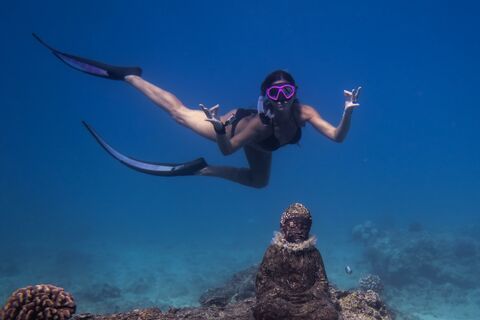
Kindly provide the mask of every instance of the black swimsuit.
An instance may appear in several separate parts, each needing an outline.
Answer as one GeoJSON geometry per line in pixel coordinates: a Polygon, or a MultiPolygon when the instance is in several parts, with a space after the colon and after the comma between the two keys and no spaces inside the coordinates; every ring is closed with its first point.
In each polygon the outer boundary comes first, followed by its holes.
{"type": "MultiPolygon", "coordinates": [[[[272,120],[262,113],[259,114],[262,123],[265,125],[272,125],[272,134],[268,137],[263,140],[258,142],[258,145],[263,149],[269,151],[274,151],[278,149],[282,146],[277,138],[274,133],[274,127],[275,125],[272,120]]],[[[243,118],[254,114],[258,114],[258,111],[254,109],[244,109],[240,108],[236,110],[235,118],[232,123],[231,137],[233,137],[235,133],[236,127],[239,121],[243,118]]],[[[296,144],[300,141],[302,134],[301,128],[297,125],[297,130],[294,136],[287,144],[296,144]]]]}

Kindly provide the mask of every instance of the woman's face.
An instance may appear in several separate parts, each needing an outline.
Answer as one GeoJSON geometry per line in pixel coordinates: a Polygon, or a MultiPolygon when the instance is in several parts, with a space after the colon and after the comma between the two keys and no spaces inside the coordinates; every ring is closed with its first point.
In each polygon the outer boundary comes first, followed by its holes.
{"type": "MultiPolygon", "coordinates": [[[[295,101],[296,93],[295,93],[290,97],[288,98],[285,93],[281,92],[278,94],[278,98],[277,100],[271,99],[268,95],[267,93],[266,97],[268,101],[268,102],[272,107],[274,113],[280,113],[289,112],[294,101],[295,101]]],[[[273,83],[272,84],[269,88],[273,86],[281,87],[281,86],[290,84],[288,81],[284,80],[278,80],[273,83]]],[[[289,88],[286,88],[282,90],[289,90],[289,88]]]]}

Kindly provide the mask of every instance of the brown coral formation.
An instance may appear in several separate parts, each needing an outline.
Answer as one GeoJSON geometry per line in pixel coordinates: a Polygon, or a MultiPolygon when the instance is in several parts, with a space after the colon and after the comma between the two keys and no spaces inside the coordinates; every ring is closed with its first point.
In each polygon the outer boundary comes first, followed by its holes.
{"type": "Polygon", "coordinates": [[[10,296],[6,304],[0,312],[0,320],[64,320],[69,318],[75,313],[76,307],[73,297],[62,288],[46,284],[42,284],[18,289],[10,296]]]}

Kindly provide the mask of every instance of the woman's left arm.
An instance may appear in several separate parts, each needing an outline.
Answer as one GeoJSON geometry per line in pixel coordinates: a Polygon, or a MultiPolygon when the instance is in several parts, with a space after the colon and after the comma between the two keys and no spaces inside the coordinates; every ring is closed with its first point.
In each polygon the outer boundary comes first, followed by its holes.
{"type": "Polygon", "coordinates": [[[344,94],[346,99],[344,112],[341,120],[337,128],[322,118],[318,112],[314,108],[310,106],[303,105],[301,113],[304,120],[312,124],[313,127],[327,137],[336,142],[342,142],[345,138],[349,130],[350,126],[352,113],[354,108],[359,106],[358,99],[359,94],[361,87],[356,88],[351,91],[344,90],[344,94]]]}

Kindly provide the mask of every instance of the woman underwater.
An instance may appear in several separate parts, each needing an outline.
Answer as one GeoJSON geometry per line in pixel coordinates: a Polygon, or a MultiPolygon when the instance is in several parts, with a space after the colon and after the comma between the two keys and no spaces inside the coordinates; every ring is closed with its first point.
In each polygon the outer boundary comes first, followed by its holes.
{"type": "Polygon", "coordinates": [[[333,141],[343,142],[349,130],[353,109],[358,106],[358,98],[361,87],[345,92],[345,105],[342,119],[337,127],[324,120],[313,107],[299,102],[297,95],[297,87],[294,79],[288,72],[281,70],[274,71],[266,77],[261,86],[261,94],[258,100],[257,109],[234,109],[222,116],[218,116],[219,104],[211,108],[200,105],[200,110],[189,109],[175,95],[160,88],[141,78],[142,69],[135,67],[117,67],[61,52],[49,46],[34,34],[34,37],[51,50],[53,54],[71,67],[89,74],[115,80],[124,80],[144,94],[153,102],[168,113],[175,121],[202,136],[217,143],[223,155],[229,155],[243,147],[249,166],[248,168],[240,168],[208,165],[203,158],[181,164],[161,164],[138,161],[121,154],[110,146],[88,125],[84,123],[88,129],[107,152],[126,165],[136,170],[151,174],[168,176],[187,175],[213,176],[233,181],[250,187],[261,188],[268,185],[272,156],[272,152],[285,145],[298,143],[302,134],[301,129],[308,122],[318,131],[333,141]]]}

